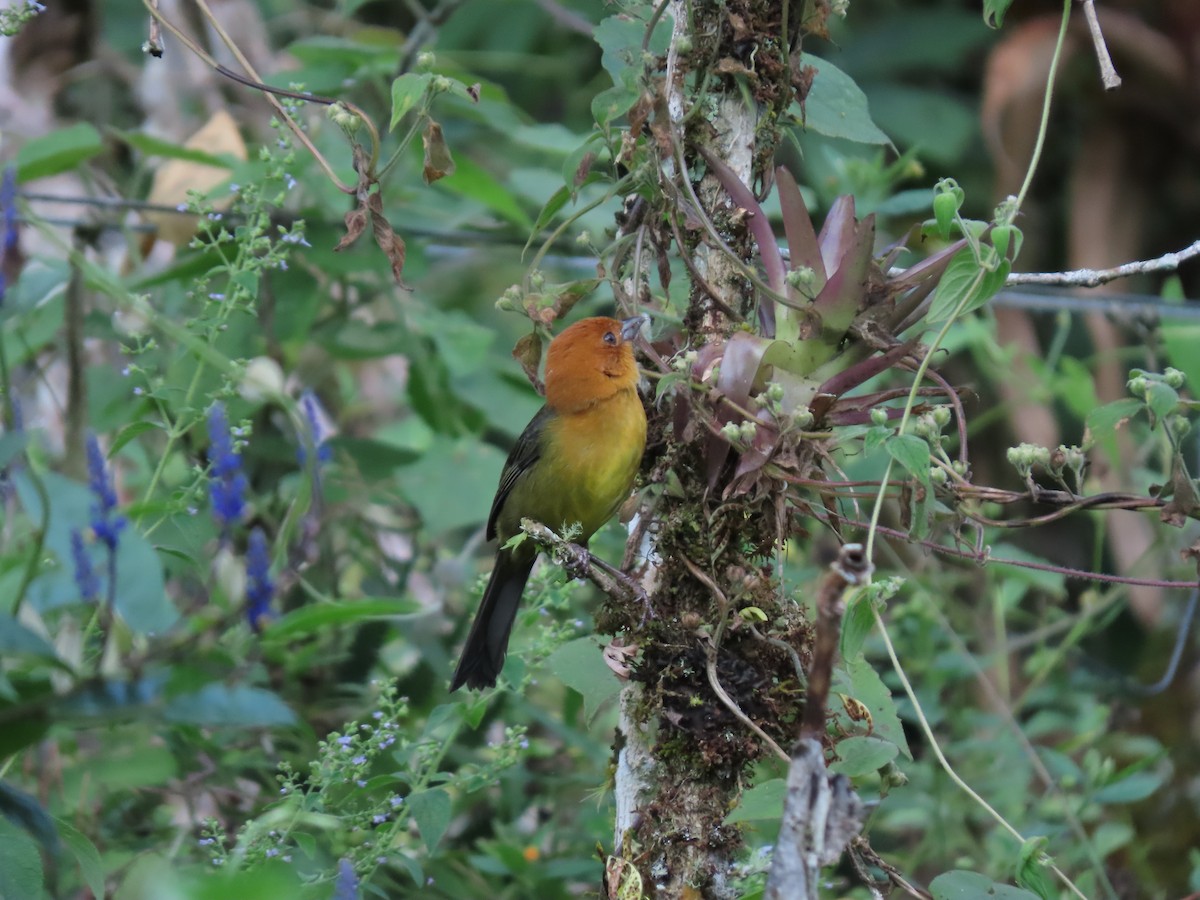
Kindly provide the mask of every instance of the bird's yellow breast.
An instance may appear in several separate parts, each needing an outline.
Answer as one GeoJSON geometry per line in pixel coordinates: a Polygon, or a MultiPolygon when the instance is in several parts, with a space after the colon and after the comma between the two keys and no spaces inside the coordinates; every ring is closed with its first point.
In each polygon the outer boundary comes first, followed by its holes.
{"type": "Polygon", "coordinates": [[[519,515],[540,521],[556,531],[577,521],[582,529],[576,540],[585,542],[612,516],[631,491],[645,445],[646,417],[636,389],[621,391],[579,412],[557,416],[547,424],[540,459],[513,492],[499,518],[498,530],[502,536],[519,530],[519,515]]]}

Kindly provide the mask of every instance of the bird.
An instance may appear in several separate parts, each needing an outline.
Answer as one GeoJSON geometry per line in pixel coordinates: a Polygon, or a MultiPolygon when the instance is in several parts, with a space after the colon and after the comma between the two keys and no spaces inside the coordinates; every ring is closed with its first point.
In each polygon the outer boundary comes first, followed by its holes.
{"type": "Polygon", "coordinates": [[[621,320],[607,317],[584,318],[563,330],[548,346],[545,373],[545,404],[527,425],[506,460],[487,522],[486,539],[499,538],[496,560],[451,682],[451,692],[465,685],[472,689],[493,688],[502,669],[519,603],[539,550],[528,540],[509,548],[505,544],[521,531],[521,520],[528,517],[556,530],[578,523],[577,541],[583,545],[612,517],[631,491],[645,447],[647,420],[638,391],[640,376],[631,345],[649,318],[641,315],[621,320]]]}

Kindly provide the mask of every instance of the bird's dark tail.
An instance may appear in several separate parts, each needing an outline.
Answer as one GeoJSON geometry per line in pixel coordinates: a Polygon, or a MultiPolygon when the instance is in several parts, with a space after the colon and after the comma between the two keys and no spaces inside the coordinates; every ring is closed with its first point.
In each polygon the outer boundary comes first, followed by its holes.
{"type": "Polygon", "coordinates": [[[494,686],[503,666],[511,631],[525,586],[537,554],[518,554],[511,551],[498,552],[495,566],[484,592],[450,687],[451,692],[464,685],[473,690],[494,686]]]}

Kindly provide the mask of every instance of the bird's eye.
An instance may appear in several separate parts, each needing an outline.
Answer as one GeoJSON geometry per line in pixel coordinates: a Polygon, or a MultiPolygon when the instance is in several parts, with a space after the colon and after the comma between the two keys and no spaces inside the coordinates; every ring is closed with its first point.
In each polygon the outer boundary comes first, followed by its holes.
{"type": "Polygon", "coordinates": [[[613,332],[609,331],[604,333],[603,339],[606,344],[611,345],[617,345],[617,337],[613,332]]]}

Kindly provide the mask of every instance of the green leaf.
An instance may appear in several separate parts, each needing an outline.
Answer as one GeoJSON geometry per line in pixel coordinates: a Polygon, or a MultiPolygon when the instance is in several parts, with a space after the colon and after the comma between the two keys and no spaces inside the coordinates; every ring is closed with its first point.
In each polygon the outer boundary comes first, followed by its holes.
{"type": "Polygon", "coordinates": [[[1088,413],[1085,420],[1087,430],[1095,438],[1102,438],[1110,436],[1143,410],[1144,404],[1135,398],[1124,398],[1099,406],[1088,413]]]}
{"type": "Polygon", "coordinates": [[[359,621],[387,619],[421,612],[421,606],[414,601],[391,598],[362,598],[356,600],[308,605],[289,612],[280,619],[267,625],[262,636],[264,640],[290,640],[296,637],[318,633],[332,627],[336,627],[359,621]]]}
{"type": "Polygon", "coordinates": [[[526,211],[517,203],[507,186],[490,172],[480,166],[467,156],[457,160],[457,167],[454,176],[437,182],[438,187],[468,199],[476,201],[492,212],[524,231],[530,230],[533,223],[526,211]]]}
{"type": "Polygon", "coordinates": [[[744,792],[736,806],[727,816],[725,820],[729,824],[752,821],[778,821],[782,814],[783,804],[786,793],[786,780],[781,778],[774,778],[755,785],[744,792]]]}
{"type": "Polygon", "coordinates": [[[230,686],[222,683],[211,683],[197,691],[177,696],[168,700],[164,715],[168,721],[200,725],[260,727],[290,725],[295,722],[295,714],[275,693],[259,688],[243,685],[230,686]]]}
{"type": "Polygon", "coordinates": [[[897,756],[899,749],[893,742],[872,736],[851,736],[838,742],[835,747],[838,757],[830,766],[830,771],[852,777],[858,777],[878,771],[897,756]]]}
{"type": "Polygon", "coordinates": [[[200,150],[182,146],[145,133],[110,128],[110,132],[135,149],[148,156],[158,156],[187,161],[214,167],[232,169],[244,162],[231,155],[227,156],[219,156],[200,150]]]}
{"type": "Polygon", "coordinates": [[[1164,779],[1162,775],[1156,772],[1143,771],[1136,772],[1096,790],[1091,797],[1094,802],[1103,804],[1130,803],[1142,800],[1150,796],[1162,786],[1164,779]]]}
{"type": "Polygon", "coordinates": [[[444,834],[450,820],[452,803],[449,794],[440,787],[413,793],[407,797],[406,803],[417,826],[428,851],[432,852],[444,834]]]}
{"type": "Polygon", "coordinates": [[[74,125],[31,140],[18,151],[16,161],[17,169],[16,178],[20,184],[75,169],[84,162],[100,153],[103,148],[101,135],[91,124],[79,123],[74,125]]]}
{"type": "Polygon", "coordinates": [[[1002,25],[1004,16],[1013,0],[984,0],[983,9],[983,20],[989,27],[999,29],[1002,25]]]}
{"type": "Polygon", "coordinates": [[[931,484],[929,471],[931,462],[930,447],[926,441],[914,435],[908,434],[898,434],[885,442],[885,448],[891,457],[915,478],[927,487],[931,484]]]}
{"type": "Polygon", "coordinates": [[[996,898],[996,900],[1037,900],[1037,896],[1025,890],[996,882],[982,874],[963,870],[954,870],[938,876],[930,883],[930,890],[935,900],[984,900],[984,898],[996,898]]]}
{"type": "Polygon", "coordinates": [[[843,659],[854,659],[860,655],[864,643],[874,626],[874,618],[871,601],[865,592],[859,592],[850,600],[843,617],[839,650],[843,659]]]}
{"type": "MultiPolygon", "coordinates": [[[[964,315],[982,306],[1002,288],[1011,268],[1011,261],[1004,259],[993,269],[985,269],[975,258],[971,248],[967,247],[957,253],[951,260],[941,278],[935,291],[926,320],[931,323],[942,321],[953,315],[964,315]]],[[[991,248],[984,248],[986,252],[995,253],[991,248]]]]}
{"type": "Polygon", "coordinates": [[[37,841],[47,853],[56,854],[59,848],[53,820],[36,799],[5,782],[0,782],[0,813],[9,823],[22,829],[37,841]]]}
{"type": "Polygon", "coordinates": [[[414,464],[397,470],[397,478],[401,491],[421,514],[430,534],[437,535],[452,529],[482,523],[487,518],[489,497],[493,496],[506,456],[490,444],[469,438],[454,440],[439,436],[424,456],[414,464]]]}
{"type": "Polygon", "coordinates": [[[594,637],[582,637],[566,643],[553,652],[547,661],[552,672],[565,684],[583,697],[585,719],[590,723],[603,704],[617,696],[621,688],[620,682],[613,671],[605,663],[594,637]]]}
{"type": "Polygon", "coordinates": [[[84,882],[95,897],[105,897],[105,872],[98,851],[89,838],[63,819],[56,818],[54,822],[61,840],[74,857],[79,867],[84,882]]]}
{"type": "Polygon", "coordinates": [[[835,669],[835,685],[840,682],[844,691],[866,706],[872,716],[872,733],[876,736],[892,742],[910,759],[912,759],[893,698],[877,672],[864,658],[860,656],[847,662],[844,668],[835,669]]]}
{"type": "MultiPolygon", "coordinates": [[[[160,633],[170,628],[180,617],[165,589],[161,562],[153,549],[141,535],[128,525],[121,533],[117,551],[117,570],[115,608],[132,630],[140,634],[160,633]]],[[[94,501],[91,493],[85,486],[50,471],[41,475],[50,506],[45,545],[54,553],[64,571],[72,571],[73,559],[71,532],[88,528],[94,501]]],[[[19,473],[12,479],[27,515],[36,522],[42,522],[44,515],[40,498],[30,482],[28,473],[19,473]]],[[[107,560],[101,565],[97,554],[97,569],[103,584],[103,593],[107,593],[107,560]]]]}
{"type": "Polygon", "coordinates": [[[27,833],[4,819],[0,819],[0,898],[11,898],[15,900],[35,900],[43,896],[43,874],[41,857],[37,846],[27,833]]]}
{"type": "Polygon", "coordinates": [[[28,432],[23,431],[11,431],[0,436],[0,468],[7,467],[10,462],[23,451],[27,442],[28,432]]]}
{"type": "Polygon", "coordinates": [[[1160,420],[1176,411],[1179,404],[1179,394],[1171,387],[1163,381],[1152,380],[1148,382],[1146,396],[1146,403],[1152,415],[1152,420],[1160,420]]]}
{"type": "Polygon", "coordinates": [[[432,73],[413,73],[409,72],[400,76],[393,81],[391,90],[392,112],[389,129],[394,129],[404,117],[417,103],[428,89],[432,77],[432,73]]]}
{"type": "Polygon", "coordinates": [[[805,52],[800,59],[800,66],[812,66],[817,70],[802,111],[797,103],[792,105],[791,111],[806,129],[828,137],[839,138],[865,144],[890,144],[890,138],[871,120],[867,98],[851,78],[831,63],[805,52]]]}
{"type": "MultiPolygon", "coordinates": [[[[642,72],[641,48],[645,34],[646,22],[625,14],[618,14],[604,19],[594,27],[593,38],[602,50],[601,63],[616,85],[631,76],[635,77],[642,72]]],[[[647,51],[652,54],[664,54],[668,48],[674,21],[670,15],[663,15],[658,21],[647,45],[647,51]]]]}
{"type": "Polygon", "coordinates": [[[1200,354],[1195,351],[1200,345],[1200,323],[1194,322],[1165,320],[1160,324],[1161,336],[1168,362],[1185,373],[1188,385],[1193,395],[1200,390],[1200,354]]]}
{"type": "Polygon", "coordinates": [[[1058,894],[1048,868],[1048,860],[1044,852],[1049,840],[1044,835],[1025,840],[1019,851],[1019,856],[1015,879],[1020,886],[1035,893],[1042,900],[1053,900],[1058,894]]]}
{"type": "Polygon", "coordinates": [[[10,616],[0,614],[0,656],[11,654],[19,654],[38,657],[59,662],[58,655],[54,647],[40,635],[34,632],[10,616]]]}
{"type": "Polygon", "coordinates": [[[109,449],[109,457],[114,456],[126,445],[141,435],[149,431],[163,431],[163,426],[159,423],[147,421],[135,421],[123,427],[113,439],[109,449]]]}

